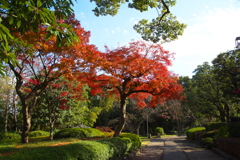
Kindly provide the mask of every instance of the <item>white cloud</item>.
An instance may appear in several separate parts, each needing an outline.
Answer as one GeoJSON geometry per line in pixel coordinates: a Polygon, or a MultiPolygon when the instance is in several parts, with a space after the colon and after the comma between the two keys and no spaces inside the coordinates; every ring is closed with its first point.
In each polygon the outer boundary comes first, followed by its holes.
{"type": "Polygon", "coordinates": [[[192,75],[192,71],[199,65],[206,61],[211,62],[219,53],[234,49],[235,42],[235,38],[240,35],[240,23],[239,18],[240,12],[240,8],[230,8],[224,9],[220,8],[216,8],[213,10],[207,9],[207,11],[201,15],[196,16],[195,23],[189,24],[183,35],[177,40],[168,44],[164,44],[165,48],[170,51],[175,52],[176,54],[172,69],[173,69],[175,73],[182,75],[192,75]]]}

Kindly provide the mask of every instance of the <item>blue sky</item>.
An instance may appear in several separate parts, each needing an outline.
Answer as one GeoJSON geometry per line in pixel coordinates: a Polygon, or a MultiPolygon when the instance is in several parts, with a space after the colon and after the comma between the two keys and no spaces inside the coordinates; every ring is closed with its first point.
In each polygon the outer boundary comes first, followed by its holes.
{"type": "MultiPolygon", "coordinates": [[[[178,17],[178,20],[187,24],[184,34],[178,40],[168,43],[163,44],[163,47],[171,52],[177,53],[173,62],[173,66],[168,69],[181,76],[192,76],[195,69],[204,62],[211,62],[219,53],[234,49],[235,42],[235,38],[240,35],[240,0],[177,0],[176,6],[170,8],[171,12],[178,17]]],[[[75,14],[77,19],[80,20],[81,24],[87,31],[91,31],[90,43],[95,45],[102,51],[104,51],[104,45],[107,45],[110,49],[114,49],[119,46],[123,46],[132,40],[138,40],[142,37],[132,29],[133,25],[143,18],[150,19],[157,16],[156,10],[151,10],[147,12],[141,13],[133,9],[129,9],[126,5],[123,5],[116,16],[108,16],[96,17],[91,10],[95,8],[95,4],[90,2],[90,0],[78,0],[74,8],[75,14]]]]}

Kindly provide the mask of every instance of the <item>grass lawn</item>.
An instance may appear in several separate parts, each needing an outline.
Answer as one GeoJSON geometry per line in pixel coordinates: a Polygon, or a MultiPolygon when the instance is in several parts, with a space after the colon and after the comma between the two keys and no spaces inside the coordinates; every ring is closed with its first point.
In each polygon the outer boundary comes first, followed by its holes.
{"type": "MultiPolygon", "coordinates": [[[[0,157],[4,156],[5,155],[12,154],[23,150],[27,150],[33,148],[44,147],[48,147],[50,146],[55,147],[53,146],[68,145],[66,144],[77,142],[82,140],[74,138],[69,138],[50,140],[49,137],[39,137],[35,138],[31,138],[29,139],[29,143],[25,144],[20,143],[20,141],[11,141],[0,143],[0,157]]],[[[140,146],[144,147],[149,143],[151,139],[149,139],[146,137],[140,137],[142,140],[142,145],[140,146]]],[[[112,136],[112,133],[108,133],[105,137],[101,137],[103,138],[112,136]]],[[[160,137],[165,137],[172,136],[174,135],[164,135],[160,137]]],[[[86,140],[94,140],[97,138],[92,138],[90,139],[83,139],[86,140]]],[[[156,136],[152,136],[152,138],[156,138],[156,136]]],[[[97,139],[99,139],[98,137],[97,139]]]]}
{"type": "Polygon", "coordinates": [[[18,141],[4,142],[0,144],[0,156],[17,152],[21,150],[32,148],[40,147],[53,146],[62,145],[78,141],[80,141],[79,139],[69,138],[62,139],[50,140],[49,137],[40,137],[36,138],[30,138],[30,142],[26,144],[23,144],[18,141]]]}

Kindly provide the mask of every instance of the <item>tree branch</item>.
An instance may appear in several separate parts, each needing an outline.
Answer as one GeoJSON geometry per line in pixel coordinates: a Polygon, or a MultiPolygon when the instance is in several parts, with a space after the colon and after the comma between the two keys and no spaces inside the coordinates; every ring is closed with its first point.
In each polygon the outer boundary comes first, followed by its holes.
{"type": "Polygon", "coordinates": [[[159,21],[163,21],[162,20],[166,14],[170,13],[169,7],[168,7],[164,1],[165,0],[161,0],[161,1],[163,5],[167,10],[168,11],[164,12],[159,21]]]}

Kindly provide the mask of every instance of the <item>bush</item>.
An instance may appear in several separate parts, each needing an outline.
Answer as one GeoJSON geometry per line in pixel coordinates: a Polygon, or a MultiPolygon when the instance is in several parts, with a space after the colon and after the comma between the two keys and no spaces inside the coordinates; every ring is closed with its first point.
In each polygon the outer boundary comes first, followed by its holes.
{"type": "Polygon", "coordinates": [[[65,128],[67,129],[63,129],[59,131],[55,134],[54,135],[54,139],[61,138],[78,138],[80,139],[88,137],[96,137],[103,136],[104,134],[103,132],[97,129],[93,128],[65,128]]]}
{"type": "Polygon", "coordinates": [[[205,124],[205,127],[207,131],[217,130],[223,126],[226,126],[227,124],[228,123],[220,122],[211,122],[213,123],[209,123],[205,124]]]}
{"type": "Polygon", "coordinates": [[[85,138],[86,136],[85,131],[84,133],[83,129],[79,128],[67,128],[63,129],[54,134],[54,138],[53,136],[54,139],[63,138],[77,138],[82,139],[80,138],[85,138]]]}
{"type": "Polygon", "coordinates": [[[82,129],[86,135],[86,137],[99,137],[104,135],[104,132],[100,131],[99,129],[91,128],[82,128],[82,129]]]}
{"type": "MultiPolygon", "coordinates": [[[[83,160],[101,160],[118,159],[120,158],[130,150],[134,143],[138,144],[140,140],[140,139],[137,135],[131,134],[126,134],[120,137],[116,137],[107,139],[103,139],[95,141],[84,141],[71,143],[67,145],[58,146],[52,147],[41,147],[31,148],[31,150],[29,150],[23,149],[16,153],[10,155],[4,156],[0,156],[0,159],[9,160],[16,160],[14,159],[23,160],[40,160],[47,159],[52,160],[50,159],[67,160],[76,160],[74,159],[83,160]]],[[[140,148],[139,144],[134,146],[139,146],[140,148]]]]}
{"type": "Polygon", "coordinates": [[[212,137],[207,137],[205,138],[204,138],[202,142],[203,146],[204,146],[209,149],[212,148],[214,142],[212,137]]]}
{"type": "Polygon", "coordinates": [[[229,135],[228,126],[226,125],[223,126],[218,129],[220,130],[217,130],[215,137],[215,139],[220,138],[224,138],[229,137],[229,135]]]}
{"type": "Polygon", "coordinates": [[[130,148],[132,144],[131,140],[128,138],[112,137],[114,138],[106,139],[102,139],[97,141],[101,143],[102,144],[106,144],[108,147],[108,151],[109,149],[110,156],[112,159],[116,159],[120,158],[129,151],[130,151],[130,148]]]}
{"type": "Polygon", "coordinates": [[[0,132],[0,141],[4,142],[5,141],[9,141],[20,140],[21,138],[21,137],[20,133],[16,132],[0,132]]]}
{"type": "Polygon", "coordinates": [[[204,131],[207,129],[204,127],[195,127],[197,128],[193,128],[189,129],[186,131],[187,139],[191,140],[195,140],[195,133],[197,132],[204,131]]]}
{"type": "Polygon", "coordinates": [[[33,131],[29,132],[29,137],[43,137],[50,136],[50,133],[46,131],[38,130],[37,131],[33,131]]]}
{"type": "Polygon", "coordinates": [[[156,129],[155,127],[155,132],[154,132],[156,136],[159,132],[161,135],[164,135],[164,129],[162,127],[158,127],[156,129]]]}
{"type": "Polygon", "coordinates": [[[122,138],[126,137],[124,138],[129,138],[130,139],[132,144],[130,148],[130,151],[136,149],[140,148],[142,143],[142,142],[141,138],[137,135],[135,134],[128,133],[124,134],[118,137],[122,138]]]}
{"type": "Polygon", "coordinates": [[[30,150],[20,150],[20,152],[15,153],[8,156],[1,157],[5,160],[34,160],[45,160],[43,159],[50,160],[55,160],[53,159],[62,160],[77,160],[75,159],[82,160],[108,160],[110,157],[108,147],[106,144],[102,144],[98,142],[94,141],[83,141],[81,142],[73,143],[66,145],[51,147],[45,147],[33,148],[30,150]]]}

